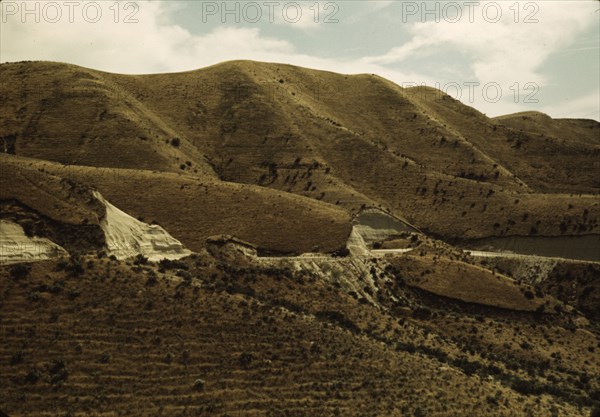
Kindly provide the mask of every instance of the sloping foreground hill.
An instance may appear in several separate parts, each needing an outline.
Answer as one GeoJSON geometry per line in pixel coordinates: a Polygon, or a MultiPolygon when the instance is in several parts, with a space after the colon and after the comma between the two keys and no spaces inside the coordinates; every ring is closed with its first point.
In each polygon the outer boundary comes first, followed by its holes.
{"type": "Polygon", "coordinates": [[[21,225],[28,236],[38,236],[47,238],[69,251],[91,251],[101,248],[105,243],[105,238],[99,223],[105,212],[104,206],[93,197],[92,190],[71,180],[32,168],[31,162],[10,155],[0,154],[0,218],[21,225]]]}
{"type": "Polygon", "coordinates": [[[512,280],[507,277],[482,268],[478,268],[469,264],[445,259],[433,260],[427,257],[420,257],[407,255],[397,259],[394,264],[400,273],[407,276],[407,284],[440,296],[451,298],[470,303],[493,306],[518,311],[531,311],[548,309],[551,313],[556,304],[553,300],[545,300],[541,298],[533,300],[533,295],[529,298],[525,295],[525,291],[512,280]]]}
{"type": "MultiPolygon", "coordinates": [[[[224,263],[203,253],[191,259],[171,263],[135,265],[93,257],[0,268],[0,358],[1,408],[10,416],[81,415],[190,416],[365,416],[370,415],[471,416],[584,416],[591,402],[585,393],[598,386],[592,376],[599,363],[587,349],[593,348],[594,338],[584,327],[569,332],[563,329],[561,319],[490,310],[472,312],[458,304],[431,303],[406,289],[396,288],[395,296],[408,297],[412,308],[384,309],[360,301],[323,277],[287,268],[260,267],[238,258],[235,264],[224,263]]],[[[395,302],[383,294],[382,302],[395,302]]]]}
{"type": "Polygon", "coordinates": [[[69,164],[178,172],[208,180],[218,177],[229,181],[259,185],[335,204],[355,214],[363,206],[380,207],[421,229],[450,240],[505,236],[598,234],[600,207],[598,200],[599,185],[593,168],[600,148],[595,137],[599,124],[591,120],[579,123],[555,121],[543,132],[492,119],[438,92],[420,88],[405,89],[374,75],[345,75],[284,65],[245,61],[234,61],[186,73],[126,76],[106,73],[69,65],[45,62],[2,64],[0,73],[7,82],[0,103],[0,116],[7,121],[0,128],[6,152],[69,164]]]}
{"type": "Polygon", "coordinates": [[[47,224],[55,223],[69,226],[80,239],[69,244],[70,237],[56,233],[50,235],[40,228],[33,231],[54,241],[67,249],[78,246],[73,244],[85,239],[82,229],[93,228],[96,238],[86,242],[97,250],[104,245],[99,223],[104,213],[90,211],[86,205],[100,206],[90,190],[97,190],[110,202],[130,215],[149,223],[158,223],[189,249],[197,251],[203,248],[207,237],[219,234],[230,234],[255,244],[259,250],[276,253],[333,252],[344,248],[351,229],[350,219],[347,213],[337,207],[309,199],[255,186],[227,183],[217,180],[203,181],[197,177],[148,171],[66,166],[8,155],[0,155],[2,166],[0,178],[2,188],[0,196],[4,209],[3,218],[15,218],[21,223],[28,217],[43,216],[48,219],[47,224]],[[70,189],[84,190],[85,200],[80,203],[74,198],[78,195],[70,189]],[[19,211],[29,213],[19,215],[19,211]]]}

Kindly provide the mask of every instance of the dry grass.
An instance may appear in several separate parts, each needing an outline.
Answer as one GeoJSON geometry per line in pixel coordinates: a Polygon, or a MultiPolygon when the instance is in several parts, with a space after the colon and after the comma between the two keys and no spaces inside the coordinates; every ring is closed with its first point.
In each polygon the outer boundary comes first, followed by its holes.
{"type": "Polygon", "coordinates": [[[380,415],[399,416],[419,412],[434,416],[459,416],[467,410],[473,415],[490,416],[529,415],[583,415],[571,404],[564,404],[545,394],[538,399],[518,394],[503,382],[479,376],[493,360],[460,352],[450,340],[440,343],[436,321],[401,319],[361,303],[326,282],[285,270],[262,269],[240,259],[239,266],[230,266],[203,254],[186,262],[185,270],[168,269],[162,273],[153,266],[136,266],[92,258],[82,258],[83,272],[57,262],[36,263],[26,277],[11,278],[7,267],[0,268],[0,296],[2,317],[0,358],[3,410],[12,416],[32,416],[78,414],[155,416],[160,415],[248,415],[349,416],[380,415]]]}
{"type": "MultiPolygon", "coordinates": [[[[129,214],[149,223],[158,223],[190,249],[196,251],[204,249],[206,238],[213,235],[228,234],[255,244],[261,251],[278,253],[333,252],[344,247],[351,230],[350,219],[346,212],[334,206],[306,198],[254,186],[222,182],[217,180],[204,181],[193,176],[136,170],[125,170],[61,165],[53,163],[24,161],[16,156],[2,155],[4,177],[7,181],[6,198],[21,200],[32,209],[45,214],[60,222],[69,222],[76,211],[70,213],[68,209],[76,203],[68,194],[48,193],[43,190],[56,182],[66,187],[67,180],[96,189],[112,203],[129,214]],[[20,182],[11,182],[15,172],[35,176],[34,185],[28,188],[22,187],[20,182]]],[[[94,216],[90,223],[98,224],[98,216],[94,216]]]]}
{"type": "Polygon", "coordinates": [[[394,260],[394,264],[405,278],[407,284],[427,291],[437,295],[471,303],[519,311],[545,311],[549,313],[555,313],[554,308],[558,302],[550,297],[536,297],[534,287],[521,286],[511,279],[483,268],[463,262],[435,256],[421,256],[405,255],[394,260]]]}
{"type": "Polygon", "coordinates": [[[372,75],[349,76],[285,65],[243,61],[233,61],[192,72],[136,76],[110,74],[62,64],[48,63],[5,64],[0,67],[3,78],[9,80],[0,114],[6,122],[0,129],[0,137],[13,141],[16,154],[72,164],[179,172],[207,181],[216,178],[268,187],[338,205],[355,214],[363,205],[379,206],[429,232],[447,239],[468,239],[495,236],[522,236],[534,233],[547,236],[597,233],[600,208],[597,197],[599,188],[593,167],[598,155],[597,139],[592,139],[599,126],[593,122],[554,121],[555,132],[536,132],[539,124],[522,131],[519,125],[510,126],[509,119],[493,120],[433,90],[405,89],[372,75]],[[37,96],[32,89],[18,90],[20,84],[40,86],[37,96]],[[53,97],[57,84],[67,97],[53,97]],[[174,137],[179,138],[178,146],[170,145],[174,137]],[[581,196],[566,193],[589,193],[581,196]]]}
{"type": "Polygon", "coordinates": [[[192,72],[137,76],[110,74],[58,63],[0,64],[3,85],[0,114],[0,217],[20,222],[29,233],[49,237],[73,253],[71,259],[0,268],[0,406],[11,416],[354,416],[584,416],[599,399],[599,328],[595,320],[597,268],[558,264],[538,286],[519,285],[497,270],[501,263],[478,263],[437,236],[453,242],[497,236],[572,236],[598,234],[600,185],[590,169],[598,155],[597,122],[552,120],[538,114],[512,115],[494,120],[430,89],[405,89],[374,75],[349,76],[278,64],[234,61],[192,72]],[[97,225],[104,212],[92,195],[92,188],[133,217],[160,225],[198,255],[172,263],[120,262],[102,257],[103,236],[97,225]],[[351,230],[351,216],[366,206],[378,207],[415,225],[426,234],[383,244],[415,248],[408,256],[379,258],[262,259],[244,255],[254,247],[264,253],[334,252],[344,247],[351,230]],[[228,243],[207,237],[233,235],[228,243]]]}

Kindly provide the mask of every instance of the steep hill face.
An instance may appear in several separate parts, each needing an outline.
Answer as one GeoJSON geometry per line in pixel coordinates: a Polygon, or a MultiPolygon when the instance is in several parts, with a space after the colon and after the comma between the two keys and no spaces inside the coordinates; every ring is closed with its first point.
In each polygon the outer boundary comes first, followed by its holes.
{"type": "Polygon", "coordinates": [[[176,172],[208,181],[215,179],[257,185],[326,202],[355,214],[364,206],[379,207],[425,231],[448,240],[508,236],[597,234],[600,209],[595,161],[600,150],[597,121],[557,121],[520,126],[512,117],[493,120],[435,90],[423,88],[405,89],[374,75],[345,75],[284,65],[235,60],[188,73],[129,76],[105,73],[63,64],[47,63],[22,63],[1,65],[2,78],[10,80],[0,105],[0,113],[7,121],[0,129],[6,152],[69,164],[176,172]],[[29,86],[36,84],[44,86],[36,96],[29,86]]]}
{"type": "Polygon", "coordinates": [[[194,170],[206,176],[214,175],[212,170],[196,149],[180,139],[175,131],[128,92],[113,84],[103,73],[70,65],[50,63],[32,63],[28,64],[5,64],[0,67],[0,76],[3,81],[0,102],[0,111],[3,121],[0,131],[0,147],[7,153],[60,162],[64,164],[169,171],[178,171],[180,164],[190,161],[194,170]],[[179,147],[171,144],[174,138],[179,139],[179,147]]]}
{"type": "Polygon", "coordinates": [[[553,120],[549,116],[539,113],[529,113],[505,116],[492,119],[448,96],[437,94],[424,94],[422,90],[415,89],[415,97],[423,103],[429,113],[438,115],[462,136],[517,176],[535,192],[548,193],[598,193],[600,185],[598,178],[598,166],[596,162],[600,156],[600,124],[592,120],[553,120]]]}
{"type": "Polygon", "coordinates": [[[204,181],[194,176],[138,170],[126,170],[64,165],[27,159],[11,155],[0,155],[2,166],[0,173],[2,217],[26,223],[33,222],[32,233],[47,237],[65,247],[65,240],[74,240],[68,247],[99,249],[105,244],[100,224],[105,218],[105,207],[93,195],[93,190],[99,191],[104,198],[128,214],[147,223],[160,225],[192,251],[203,250],[207,237],[219,234],[231,234],[255,244],[260,251],[271,253],[333,252],[344,248],[351,230],[350,216],[341,208],[307,198],[250,185],[228,183],[217,180],[204,181]],[[82,231],[93,230],[95,239],[82,231]]]}
{"type": "Polygon", "coordinates": [[[0,154],[0,218],[21,225],[27,236],[38,236],[47,238],[71,252],[84,252],[100,249],[106,242],[100,226],[100,220],[105,214],[104,205],[94,198],[91,189],[66,177],[54,175],[35,166],[33,160],[0,154]]]}

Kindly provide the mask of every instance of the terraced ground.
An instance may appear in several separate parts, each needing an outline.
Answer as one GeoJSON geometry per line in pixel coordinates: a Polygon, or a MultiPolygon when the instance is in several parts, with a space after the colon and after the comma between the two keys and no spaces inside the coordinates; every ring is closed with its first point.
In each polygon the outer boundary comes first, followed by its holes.
{"type": "Polygon", "coordinates": [[[404,89],[376,75],[347,75],[271,63],[233,61],[187,73],[128,76],[52,62],[28,62],[0,64],[0,218],[23,242],[44,237],[67,250],[62,259],[0,266],[0,417],[237,416],[560,417],[599,415],[600,405],[600,270],[592,247],[598,242],[600,212],[598,164],[600,123],[592,120],[556,120],[535,112],[492,119],[433,89],[404,89]],[[151,225],[161,225],[163,238],[192,256],[154,264],[142,255],[123,260],[108,256],[107,210],[99,195],[123,212],[120,218],[137,227],[115,229],[122,241],[153,245],[151,225]],[[463,251],[522,246],[534,255],[541,241],[555,252],[556,242],[584,242],[585,251],[560,248],[557,254],[593,262],[526,256],[476,258],[463,251]],[[129,240],[124,231],[146,230],[140,239],[129,240]]]}
{"type": "Polygon", "coordinates": [[[385,267],[382,260],[374,260],[372,266],[387,269],[391,275],[374,279],[380,289],[376,305],[343,288],[343,278],[327,280],[308,270],[255,266],[251,260],[238,256],[235,263],[206,255],[156,265],[87,257],[79,260],[39,262],[28,268],[0,267],[1,322],[0,373],[2,410],[10,416],[102,415],[169,416],[316,416],[400,416],[407,415],[460,416],[467,410],[472,416],[584,415],[591,393],[599,386],[593,371],[600,365],[594,351],[599,341],[580,323],[571,335],[559,333],[571,316],[539,316],[438,300],[404,287],[401,280],[385,285],[381,283],[397,272],[385,267]],[[541,342],[549,332],[554,340],[548,347],[541,342]],[[568,382],[574,377],[583,382],[577,388],[568,382]],[[561,365],[546,369],[546,363],[555,361],[561,365]],[[511,346],[499,344],[512,339],[511,346]]]}

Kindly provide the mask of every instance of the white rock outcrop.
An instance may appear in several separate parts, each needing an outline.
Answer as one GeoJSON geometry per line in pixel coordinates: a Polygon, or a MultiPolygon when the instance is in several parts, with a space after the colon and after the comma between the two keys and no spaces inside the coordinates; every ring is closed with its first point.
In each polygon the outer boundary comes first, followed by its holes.
{"type": "Polygon", "coordinates": [[[106,206],[106,214],[99,224],[105,233],[106,248],[109,255],[113,255],[118,259],[125,259],[134,257],[140,254],[154,262],[164,259],[178,259],[189,256],[192,252],[187,249],[164,229],[157,225],[150,225],[140,221],[119,209],[102,197],[96,190],[93,195],[106,206]]]}
{"type": "Polygon", "coordinates": [[[39,261],[66,256],[68,255],[65,249],[46,238],[32,237],[28,237],[20,225],[6,220],[0,220],[0,264],[8,264],[39,261]]]}
{"type": "Polygon", "coordinates": [[[370,252],[359,230],[356,226],[353,226],[352,230],[347,242],[346,246],[352,256],[357,257],[370,257],[370,252]]]}

